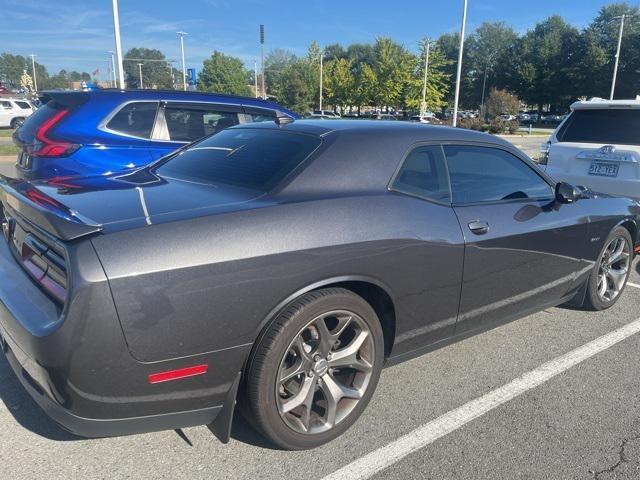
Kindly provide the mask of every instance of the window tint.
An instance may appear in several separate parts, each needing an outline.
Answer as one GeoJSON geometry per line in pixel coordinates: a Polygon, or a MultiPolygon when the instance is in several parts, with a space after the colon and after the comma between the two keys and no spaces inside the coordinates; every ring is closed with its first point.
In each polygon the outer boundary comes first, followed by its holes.
{"type": "Polygon", "coordinates": [[[450,195],[445,163],[441,147],[439,146],[431,146],[419,147],[412,151],[405,160],[392,185],[392,189],[402,192],[415,195],[440,202],[450,202],[450,195]]]}
{"type": "Polygon", "coordinates": [[[497,148],[470,146],[449,146],[444,147],[445,154],[447,159],[450,177],[452,194],[454,203],[470,203],[525,198],[534,198],[547,197],[552,195],[551,187],[530,167],[520,159],[505,151],[497,148]]]}
{"type": "Polygon", "coordinates": [[[321,140],[315,136],[270,130],[250,129],[229,129],[214,135],[194,145],[157,167],[157,173],[164,176],[202,183],[213,184],[220,183],[269,192],[321,144],[321,140]]]}
{"type": "Polygon", "coordinates": [[[138,137],[149,138],[154,125],[158,104],[157,102],[137,102],[128,104],[121,109],[109,122],[106,126],[109,129],[121,133],[138,137]]]}
{"type": "Polygon", "coordinates": [[[8,109],[11,109],[12,107],[10,102],[6,101],[0,101],[0,107],[8,109]]]}
{"type": "Polygon", "coordinates": [[[270,112],[268,113],[260,113],[262,114],[254,113],[250,114],[251,120],[253,122],[255,122],[274,121],[276,117],[275,113],[270,112]]]}
{"type": "Polygon", "coordinates": [[[575,110],[560,131],[558,137],[560,141],[565,142],[619,144],[629,144],[636,145],[640,143],[640,109],[595,109],[593,110],[575,110]]]}
{"type": "Polygon", "coordinates": [[[32,107],[26,102],[16,101],[18,102],[14,102],[22,109],[29,109],[32,107]]]}
{"type": "Polygon", "coordinates": [[[232,112],[220,111],[213,108],[195,108],[178,106],[169,104],[165,107],[164,114],[170,140],[177,141],[192,142],[205,136],[213,134],[239,123],[237,112],[232,112]]]}

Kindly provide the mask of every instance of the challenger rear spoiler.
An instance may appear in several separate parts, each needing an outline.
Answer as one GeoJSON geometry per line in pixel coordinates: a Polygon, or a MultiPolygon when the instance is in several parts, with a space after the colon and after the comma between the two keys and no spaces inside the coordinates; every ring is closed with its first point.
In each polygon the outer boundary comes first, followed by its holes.
{"type": "Polygon", "coordinates": [[[44,193],[29,182],[0,175],[0,202],[13,213],[21,217],[50,234],[64,241],[74,240],[92,234],[102,231],[102,226],[72,210],[44,193]]]}

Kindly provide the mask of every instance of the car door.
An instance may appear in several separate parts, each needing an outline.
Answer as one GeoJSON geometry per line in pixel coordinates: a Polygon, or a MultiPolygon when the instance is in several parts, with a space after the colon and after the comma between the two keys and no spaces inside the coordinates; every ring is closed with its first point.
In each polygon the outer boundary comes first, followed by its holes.
{"type": "Polygon", "coordinates": [[[201,138],[218,132],[224,129],[239,123],[239,115],[243,113],[242,105],[228,105],[200,102],[180,102],[166,101],[161,104],[152,135],[152,141],[150,145],[150,150],[154,159],[201,138]]]}
{"type": "Polygon", "coordinates": [[[450,177],[453,206],[465,238],[464,270],[456,334],[479,328],[486,324],[516,317],[558,303],[573,288],[579,268],[584,268],[581,257],[588,232],[588,218],[578,204],[560,204],[555,201],[554,187],[534,166],[506,147],[465,144],[467,145],[443,145],[450,177]]]}
{"type": "Polygon", "coordinates": [[[10,102],[2,100],[0,103],[0,127],[6,127],[10,126],[10,124],[12,117],[12,107],[10,102]]]}

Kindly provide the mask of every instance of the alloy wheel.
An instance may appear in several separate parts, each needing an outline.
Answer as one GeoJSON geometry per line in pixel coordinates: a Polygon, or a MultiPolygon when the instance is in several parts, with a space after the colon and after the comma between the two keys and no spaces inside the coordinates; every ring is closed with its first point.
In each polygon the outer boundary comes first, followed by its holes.
{"type": "Polygon", "coordinates": [[[599,264],[597,291],[599,299],[604,302],[610,302],[616,299],[621,292],[623,288],[629,271],[631,259],[630,246],[627,240],[623,236],[619,236],[612,239],[605,249],[599,264]]]}
{"type": "Polygon", "coordinates": [[[279,414],[288,426],[298,433],[307,434],[315,434],[329,430],[349,416],[364,395],[370,382],[375,357],[373,337],[365,321],[355,313],[344,310],[335,310],[318,316],[301,329],[290,344],[280,364],[276,384],[276,396],[279,414]]]}

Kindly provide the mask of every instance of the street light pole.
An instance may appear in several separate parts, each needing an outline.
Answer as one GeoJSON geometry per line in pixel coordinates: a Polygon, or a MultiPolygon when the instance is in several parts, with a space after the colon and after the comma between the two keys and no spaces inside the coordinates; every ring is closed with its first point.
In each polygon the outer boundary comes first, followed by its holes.
{"type": "Polygon", "coordinates": [[[37,84],[36,72],[35,63],[35,54],[31,54],[30,56],[32,61],[32,66],[34,85],[34,90],[36,93],[38,89],[37,84]]]}
{"type": "Polygon", "coordinates": [[[118,0],[112,0],[114,27],[115,44],[117,60],[118,72],[119,85],[120,89],[125,89],[124,73],[122,56],[122,52],[120,34],[119,14],[118,9],[118,0]]]}
{"type": "Polygon", "coordinates": [[[481,99],[480,115],[482,116],[484,113],[484,103],[486,87],[487,77],[489,66],[492,59],[491,55],[487,60],[485,67],[483,85],[481,99]]]}
{"type": "Polygon", "coordinates": [[[112,87],[116,88],[117,86],[117,79],[115,65],[115,55],[114,57],[115,52],[113,51],[109,51],[111,58],[111,71],[112,77],[111,79],[112,83],[112,87]]]}
{"type": "Polygon", "coordinates": [[[264,25],[260,23],[260,31],[261,65],[261,72],[262,98],[266,99],[265,81],[265,77],[264,54],[264,25]]]}
{"type": "Polygon", "coordinates": [[[617,45],[617,51],[615,57],[615,62],[612,83],[610,95],[610,100],[613,100],[615,91],[619,61],[620,54],[621,50],[622,37],[623,33],[625,18],[625,13],[620,17],[621,19],[618,42],[617,45]]]}
{"type": "Polygon", "coordinates": [[[460,87],[462,68],[463,53],[466,24],[467,12],[468,0],[464,0],[462,20],[459,51],[457,68],[456,83],[454,101],[453,124],[452,122],[453,127],[457,127],[457,119],[460,87]]]}
{"type": "Polygon", "coordinates": [[[320,56],[320,69],[319,90],[319,109],[321,114],[322,114],[323,102],[323,59],[324,55],[321,51],[320,56]]]}
{"type": "Polygon", "coordinates": [[[138,63],[139,71],[139,85],[140,89],[143,89],[143,85],[142,68],[143,63],[138,63]]]}
{"type": "Polygon", "coordinates": [[[184,36],[188,34],[187,33],[183,31],[177,31],[179,32],[175,32],[180,36],[181,52],[182,65],[183,85],[183,90],[185,91],[187,90],[186,69],[185,59],[184,46],[184,36]]]}
{"type": "Polygon", "coordinates": [[[428,73],[429,59],[430,45],[428,37],[427,37],[424,44],[425,52],[425,58],[424,75],[423,82],[422,99],[420,113],[421,117],[426,115],[426,107],[427,107],[426,103],[427,83],[428,73]]]}
{"type": "Polygon", "coordinates": [[[255,98],[258,98],[258,77],[257,62],[258,61],[254,60],[254,86],[255,98]]]}

